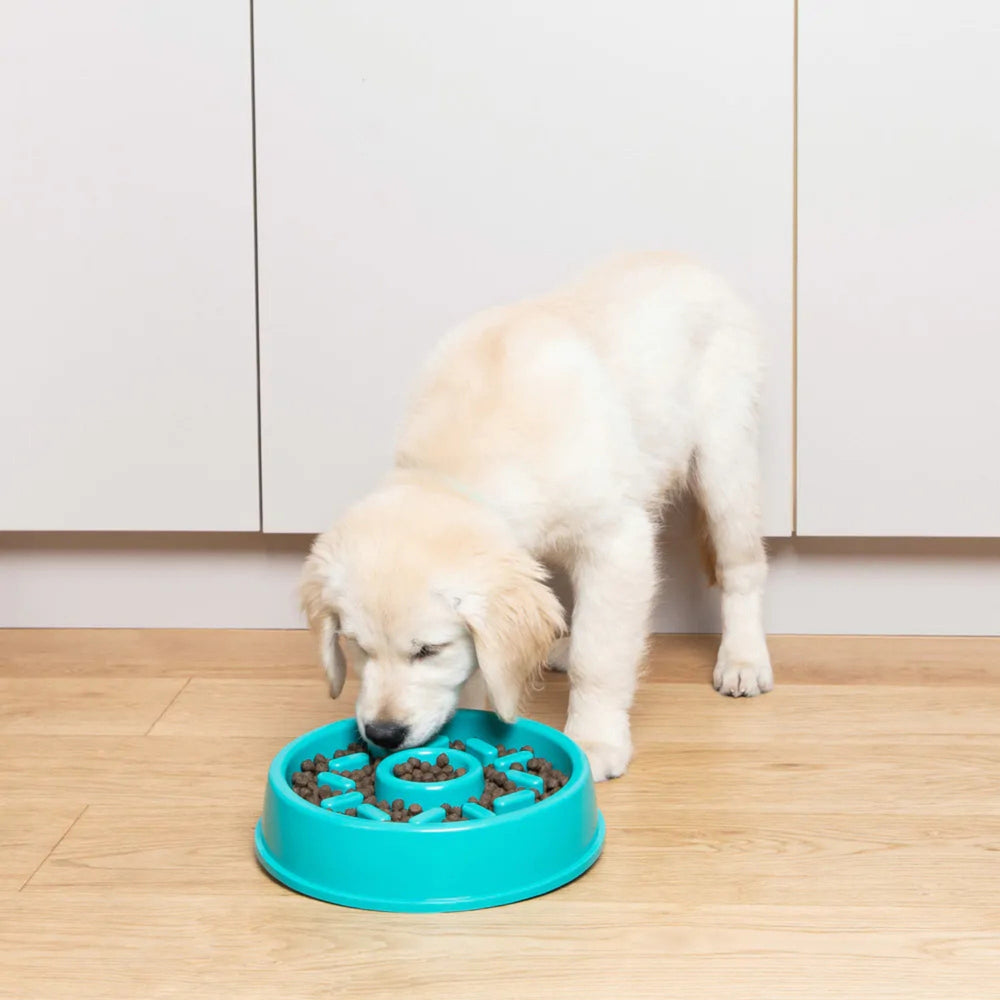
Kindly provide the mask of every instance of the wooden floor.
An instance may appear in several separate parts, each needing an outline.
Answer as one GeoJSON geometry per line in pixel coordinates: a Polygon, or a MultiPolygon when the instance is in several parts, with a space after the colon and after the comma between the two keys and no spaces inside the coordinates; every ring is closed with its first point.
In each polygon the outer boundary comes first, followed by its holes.
{"type": "MultiPolygon", "coordinates": [[[[495,910],[449,915],[379,915],[343,909],[297,896],[266,877],[255,864],[250,843],[268,761],[288,738],[351,711],[354,689],[330,704],[304,634],[283,632],[16,632],[0,634],[0,997],[18,1000],[189,998],[546,998],[681,997],[693,1000],[918,998],[987,1000],[1000,995],[1000,640],[775,638],[772,645],[778,686],[772,695],[748,701],[723,700],[708,685],[715,643],[702,637],[658,639],[635,712],[636,761],[626,778],[598,787],[609,835],[603,857],[586,876],[550,896],[495,910]]],[[[545,722],[562,723],[566,680],[553,675],[531,711],[545,722]]]]}

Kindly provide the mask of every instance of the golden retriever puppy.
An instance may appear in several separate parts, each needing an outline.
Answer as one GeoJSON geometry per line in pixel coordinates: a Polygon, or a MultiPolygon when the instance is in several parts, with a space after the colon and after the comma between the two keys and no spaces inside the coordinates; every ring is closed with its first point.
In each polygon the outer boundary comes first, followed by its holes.
{"type": "Polygon", "coordinates": [[[367,741],[387,749],[420,745],[436,733],[460,704],[482,707],[486,694],[500,717],[514,718],[525,687],[565,629],[563,610],[547,584],[542,562],[566,567],[574,589],[573,629],[561,654],[571,682],[566,732],[586,750],[596,781],[621,775],[631,760],[630,713],[656,589],[655,540],[663,501],[688,485],[701,508],[708,567],[722,590],[723,632],[713,683],[723,694],[749,696],[771,690],[772,674],[762,621],[766,561],[760,533],[757,442],[760,353],[753,316],[720,279],[685,259],[656,253],[619,260],[546,297],[484,312],[448,334],[430,358],[402,426],[395,465],[379,490],[362,500],[315,542],[304,569],[302,599],[334,697],[340,694],[349,657],[362,673],[356,720],[367,741]]]}

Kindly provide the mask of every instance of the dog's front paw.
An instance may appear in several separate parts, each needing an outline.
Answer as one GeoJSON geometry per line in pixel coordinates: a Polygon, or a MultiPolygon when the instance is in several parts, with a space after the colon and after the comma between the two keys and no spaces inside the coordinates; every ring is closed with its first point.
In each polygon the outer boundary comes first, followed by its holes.
{"type": "Polygon", "coordinates": [[[593,714],[588,718],[585,712],[571,713],[564,732],[587,754],[594,780],[598,782],[618,777],[625,773],[632,756],[633,751],[627,714],[621,712],[621,718],[609,713],[593,714]]]}
{"type": "Polygon", "coordinates": [[[719,653],[713,676],[713,685],[719,693],[735,697],[751,697],[771,691],[774,683],[772,669],[766,649],[761,653],[740,656],[722,648],[719,653]]]}
{"type": "Polygon", "coordinates": [[[605,743],[589,743],[585,741],[576,741],[586,754],[589,762],[594,781],[599,782],[619,777],[625,773],[632,756],[632,747],[630,743],[625,745],[605,743]]]}

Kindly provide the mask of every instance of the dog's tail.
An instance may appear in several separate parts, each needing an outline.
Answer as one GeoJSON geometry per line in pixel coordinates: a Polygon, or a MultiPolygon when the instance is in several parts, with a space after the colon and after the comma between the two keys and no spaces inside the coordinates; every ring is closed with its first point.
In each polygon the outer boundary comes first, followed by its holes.
{"type": "Polygon", "coordinates": [[[714,586],[718,583],[717,570],[717,555],[710,528],[709,522],[702,504],[695,497],[694,504],[694,526],[703,568],[710,586],[714,586]]]}

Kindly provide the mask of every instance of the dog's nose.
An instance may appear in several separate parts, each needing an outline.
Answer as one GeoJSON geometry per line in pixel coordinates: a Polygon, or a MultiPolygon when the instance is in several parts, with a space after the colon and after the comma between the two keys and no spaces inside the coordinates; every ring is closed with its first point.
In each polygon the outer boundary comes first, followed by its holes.
{"type": "Polygon", "coordinates": [[[376,721],[365,724],[365,734],[368,740],[385,749],[392,750],[398,748],[404,741],[408,733],[408,728],[394,721],[376,721]]]}

